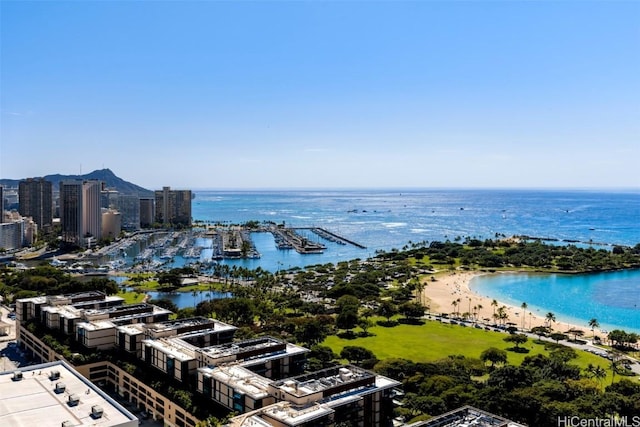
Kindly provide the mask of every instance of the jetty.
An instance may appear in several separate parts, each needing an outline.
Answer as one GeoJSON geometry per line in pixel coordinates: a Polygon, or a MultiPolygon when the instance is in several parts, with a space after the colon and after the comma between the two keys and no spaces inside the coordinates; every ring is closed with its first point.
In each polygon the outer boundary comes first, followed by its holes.
{"type": "Polygon", "coordinates": [[[326,246],[320,243],[313,242],[297,233],[294,228],[285,228],[271,227],[269,230],[273,235],[279,249],[287,249],[292,248],[301,254],[314,254],[323,253],[326,248],[326,246]]]}
{"type": "Polygon", "coordinates": [[[366,246],[360,244],[339,235],[323,228],[319,227],[310,228],[312,232],[327,240],[343,245],[350,244],[361,249],[366,249],[366,246]]]}

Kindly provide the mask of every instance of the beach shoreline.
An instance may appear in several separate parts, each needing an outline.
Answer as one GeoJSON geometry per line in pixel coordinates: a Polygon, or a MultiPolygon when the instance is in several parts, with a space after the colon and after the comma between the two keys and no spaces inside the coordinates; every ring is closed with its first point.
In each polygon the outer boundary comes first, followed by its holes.
{"type": "Polygon", "coordinates": [[[434,274],[432,280],[425,278],[423,282],[425,286],[419,296],[420,303],[428,307],[431,314],[446,314],[450,316],[460,316],[464,313],[471,313],[473,319],[489,325],[502,323],[494,319],[494,314],[504,307],[504,311],[508,317],[505,321],[510,326],[515,326],[519,330],[528,331],[537,326],[550,326],[553,332],[567,333],[568,330],[575,329],[583,331],[583,338],[590,340],[594,335],[605,338],[598,327],[593,332],[589,327],[562,320],[562,313],[554,313],[556,321],[551,323],[543,316],[526,308],[526,309],[475,292],[470,285],[471,281],[478,276],[501,274],[476,271],[453,271],[434,274]]]}

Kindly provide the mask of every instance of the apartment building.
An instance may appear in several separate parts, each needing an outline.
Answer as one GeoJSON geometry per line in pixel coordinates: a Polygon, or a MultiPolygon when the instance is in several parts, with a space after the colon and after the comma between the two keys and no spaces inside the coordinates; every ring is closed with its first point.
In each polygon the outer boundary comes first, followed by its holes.
{"type": "MultiPolygon", "coordinates": [[[[339,419],[357,426],[389,426],[392,418],[392,389],[399,386],[398,382],[354,366],[338,366],[315,372],[303,374],[308,350],[272,337],[233,341],[237,327],[216,320],[200,317],[150,322],[154,315],[145,304],[119,305],[98,309],[93,307],[107,304],[107,297],[97,292],[70,295],[21,299],[16,304],[18,323],[28,319],[37,319],[49,328],[67,332],[75,328],[74,339],[88,349],[122,349],[136,357],[143,365],[162,373],[162,378],[184,384],[212,401],[212,405],[244,414],[242,420],[234,418],[230,425],[246,425],[247,420],[266,426],[330,426],[339,419]]],[[[130,401],[149,410],[153,416],[163,418],[169,426],[192,427],[198,420],[135,378],[105,361],[94,364],[86,371],[83,366],[81,372],[93,381],[100,381],[113,386],[116,392],[130,401]]],[[[22,347],[44,360],[54,360],[60,357],[31,332],[18,327],[18,339],[22,347]]]]}
{"type": "Polygon", "coordinates": [[[0,372],[0,419],[4,426],[48,426],[77,427],[84,426],[107,427],[137,427],[140,423],[135,416],[65,362],[58,361],[36,365],[32,365],[13,371],[0,372]]]}
{"type": "Polygon", "coordinates": [[[42,178],[28,178],[19,182],[18,191],[18,211],[21,215],[32,218],[40,230],[45,231],[49,230],[52,226],[53,220],[53,202],[52,183],[42,178]]]}
{"type": "Polygon", "coordinates": [[[235,427],[254,425],[258,426],[301,427],[330,427],[339,422],[346,422],[354,426],[392,426],[393,409],[392,404],[392,390],[401,383],[376,374],[354,366],[348,365],[334,367],[278,381],[270,382],[267,386],[268,394],[276,399],[275,403],[231,419],[228,426],[235,427]]]}
{"type": "Polygon", "coordinates": [[[191,208],[192,194],[191,190],[171,190],[170,187],[163,187],[163,189],[155,191],[155,222],[166,225],[174,225],[191,226],[191,208]]]}
{"type": "Polygon", "coordinates": [[[85,247],[91,245],[95,241],[101,238],[102,232],[101,192],[103,183],[100,181],[64,180],[60,182],[60,215],[62,231],[62,240],[66,243],[85,247]]]}

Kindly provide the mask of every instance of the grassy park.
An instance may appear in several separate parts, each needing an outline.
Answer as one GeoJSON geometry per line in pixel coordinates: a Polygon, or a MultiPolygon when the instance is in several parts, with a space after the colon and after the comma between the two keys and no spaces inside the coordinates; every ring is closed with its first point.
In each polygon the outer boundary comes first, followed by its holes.
{"type": "MultiPolygon", "coordinates": [[[[335,335],[329,336],[322,344],[330,347],[338,355],[345,346],[359,346],[371,350],[379,360],[390,358],[402,358],[411,360],[415,362],[426,362],[441,359],[450,355],[462,355],[468,358],[479,358],[481,353],[489,347],[494,347],[505,350],[514,346],[502,340],[509,334],[470,327],[465,327],[432,321],[428,321],[421,325],[399,324],[393,327],[385,327],[377,325],[369,329],[370,336],[351,339],[341,338],[335,335]]],[[[584,351],[577,351],[578,357],[570,362],[584,369],[590,364],[604,368],[607,372],[607,377],[602,384],[610,384],[612,377],[609,361],[600,357],[584,351]]],[[[525,357],[540,354],[549,355],[543,344],[535,338],[527,341],[522,347],[528,349],[529,353],[520,353],[508,351],[508,363],[512,365],[519,365],[525,357]]]]}

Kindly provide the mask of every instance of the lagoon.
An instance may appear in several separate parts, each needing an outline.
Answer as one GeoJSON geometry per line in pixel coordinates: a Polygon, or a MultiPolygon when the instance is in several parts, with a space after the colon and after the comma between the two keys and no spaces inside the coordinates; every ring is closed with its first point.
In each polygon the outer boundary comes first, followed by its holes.
{"type": "Polygon", "coordinates": [[[640,333],[640,270],[624,270],[620,271],[579,274],[500,273],[475,277],[470,284],[471,289],[478,294],[518,307],[525,301],[528,306],[528,311],[543,317],[549,312],[554,313],[557,319],[556,328],[560,330],[569,329],[561,324],[568,323],[587,327],[590,319],[596,318],[600,324],[600,329],[607,331],[615,329],[622,329],[628,332],[640,333]]]}
{"type": "Polygon", "coordinates": [[[214,299],[228,298],[232,297],[232,293],[228,292],[210,291],[182,292],[170,292],[172,293],[152,291],[147,293],[152,300],[165,299],[171,300],[178,308],[182,309],[183,308],[194,307],[199,303],[203,301],[214,299]]]}

